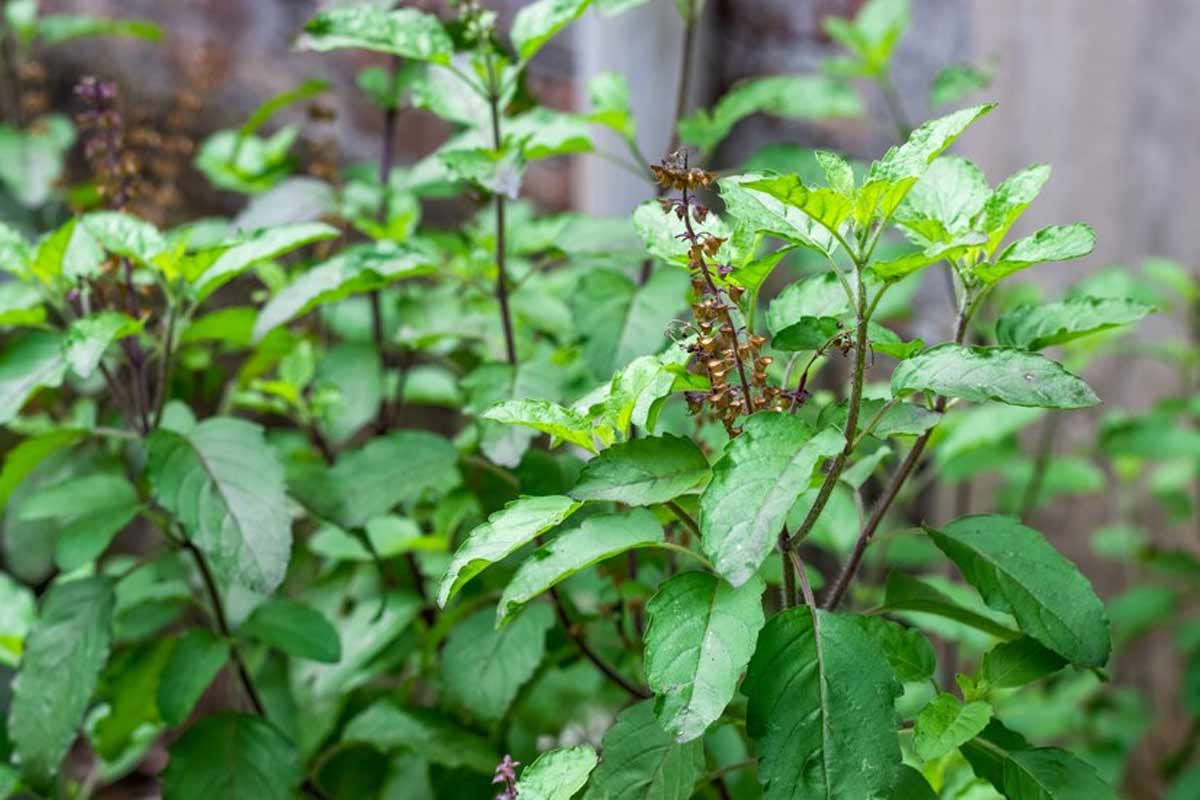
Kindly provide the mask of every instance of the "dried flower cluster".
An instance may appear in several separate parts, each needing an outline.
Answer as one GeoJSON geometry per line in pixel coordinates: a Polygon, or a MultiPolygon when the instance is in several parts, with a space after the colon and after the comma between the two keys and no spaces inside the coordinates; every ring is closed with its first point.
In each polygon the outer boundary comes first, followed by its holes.
{"type": "Polygon", "coordinates": [[[738,418],[764,409],[783,410],[784,394],[768,382],[766,371],[773,359],[760,353],[765,339],[750,332],[742,324],[737,304],[745,293],[742,287],[724,280],[732,270],[728,265],[714,263],[725,240],[706,231],[696,231],[695,224],[704,224],[709,210],[694,197],[697,190],[711,185],[715,177],[712,173],[689,166],[686,151],[679,151],[667,157],[662,164],[650,167],[656,179],[665,189],[678,191],[680,196],[660,199],[661,207],[683,222],[685,230],[679,237],[689,244],[689,270],[692,278],[693,314],[696,337],[688,346],[692,357],[691,370],[708,378],[710,389],[706,392],[688,392],[687,397],[690,413],[697,414],[707,412],[720,419],[731,436],[739,433],[738,418]]]}
{"type": "Polygon", "coordinates": [[[140,161],[127,145],[125,119],[116,107],[118,91],[114,83],[87,76],[77,85],[75,91],[85,105],[85,109],[77,116],[77,123],[85,135],[84,154],[97,180],[97,189],[109,209],[120,211],[125,210],[134,197],[140,172],[140,161]]]}

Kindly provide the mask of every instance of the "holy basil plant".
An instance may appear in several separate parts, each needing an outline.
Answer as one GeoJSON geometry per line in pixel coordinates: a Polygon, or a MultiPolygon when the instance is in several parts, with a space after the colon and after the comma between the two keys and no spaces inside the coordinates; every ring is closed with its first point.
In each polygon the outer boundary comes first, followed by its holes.
{"type": "MultiPolygon", "coordinates": [[[[1023,458],[1015,442],[1021,429],[1101,402],[1077,372],[1083,348],[1144,318],[1157,303],[1086,284],[1059,302],[1013,302],[1017,274],[1088,255],[1094,232],[1079,222],[1011,235],[1051,172],[1036,164],[992,185],[972,162],[946,151],[974,125],[1005,124],[994,105],[970,105],[909,129],[888,75],[909,8],[899,0],[872,0],[854,19],[825,22],[843,53],[816,74],[757,78],[736,86],[711,109],[677,113],[676,151],[651,162],[641,154],[625,77],[606,73],[589,84],[584,112],[539,106],[525,69],[547,42],[587,11],[616,15],[643,2],[543,0],[524,4],[505,33],[482,3],[462,0],[452,21],[387,3],[334,4],[314,15],[294,41],[317,64],[367,65],[357,82],[383,129],[379,161],[305,174],[305,124],[275,125],[276,114],[329,90],[315,79],[266,101],[241,128],[215,132],[197,148],[193,167],[243,208],[235,217],[150,221],[132,205],[143,173],[126,143],[117,87],[91,78],[80,85],[91,200],[47,228],[0,225],[0,420],[9,443],[0,472],[0,708],[0,797],[84,797],[152,782],[162,797],[598,800],[1115,799],[1116,767],[1083,746],[1071,750],[1017,712],[1072,681],[1105,677],[1111,649],[1107,610],[1056,534],[1034,527],[1031,511],[1096,476],[1081,459],[1023,458]],[[710,172],[705,159],[742,118],[761,111],[796,120],[862,116],[857,78],[884,90],[901,137],[873,161],[778,142],[740,166],[710,172]],[[645,201],[626,218],[541,212],[520,196],[531,163],[599,149],[614,133],[628,154],[603,154],[646,180],[645,201]],[[402,167],[395,156],[401,111],[437,115],[451,134],[433,154],[402,167]],[[921,499],[937,481],[958,485],[999,469],[1002,488],[945,516],[921,499]],[[924,278],[954,303],[913,300],[924,278]]],[[[1105,424],[1107,453],[1195,460],[1192,402],[1105,424]]],[[[986,77],[961,64],[934,85],[938,103],[957,103],[986,77]]],[[[690,47],[702,3],[678,0],[690,47]]],[[[9,26],[31,5],[7,3],[9,26]]]]}

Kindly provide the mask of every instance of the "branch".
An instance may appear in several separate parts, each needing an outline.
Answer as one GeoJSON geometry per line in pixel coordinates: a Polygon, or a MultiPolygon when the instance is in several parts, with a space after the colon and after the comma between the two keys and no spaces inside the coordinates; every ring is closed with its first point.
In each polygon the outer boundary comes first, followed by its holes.
{"type": "Polygon", "coordinates": [[[636,699],[648,699],[651,695],[648,690],[628,680],[602,658],[588,643],[586,639],[572,622],[556,587],[551,587],[549,591],[558,618],[568,636],[584,656],[603,674],[610,680],[636,699]]]}
{"type": "MultiPolygon", "coordinates": [[[[516,366],[517,359],[513,326],[509,305],[506,264],[506,237],[505,226],[506,198],[502,192],[494,192],[494,202],[496,225],[496,233],[495,258],[498,272],[495,291],[500,310],[507,360],[510,365],[516,366]]],[[[490,112],[493,148],[498,152],[502,146],[500,122],[500,92],[490,52],[486,60],[489,82],[488,100],[490,112]]]]}

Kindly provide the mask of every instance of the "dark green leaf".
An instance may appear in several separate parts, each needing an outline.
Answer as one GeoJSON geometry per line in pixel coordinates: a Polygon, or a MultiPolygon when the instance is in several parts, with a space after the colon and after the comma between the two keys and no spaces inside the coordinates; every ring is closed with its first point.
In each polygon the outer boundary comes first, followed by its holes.
{"type": "Polygon", "coordinates": [[[604,450],[586,464],[570,494],[578,500],[605,500],[639,506],[663,503],[689,491],[695,491],[708,481],[710,470],[707,459],[695,444],[688,438],[666,435],[662,437],[645,437],[618,444],[604,450]]]}
{"type": "Polygon", "coordinates": [[[303,771],[294,746],[271,724],[256,716],[226,712],[201,719],[170,747],[170,761],[163,775],[163,796],[169,800],[210,800],[217,797],[251,797],[262,800],[291,800],[303,779],[303,771]]]}
{"type": "Polygon", "coordinates": [[[892,572],[887,579],[884,602],[881,611],[907,611],[934,614],[970,626],[1004,641],[1019,639],[1020,633],[958,604],[936,588],[899,572],[892,572]]]}
{"type": "Polygon", "coordinates": [[[375,438],[363,447],[340,456],[330,475],[338,496],[337,523],[350,528],[362,527],[371,519],[382,516],[398,505],[413,505],[432,496],[441,496],[457,486],[461,479],[457,466],[459,454],[451,442],[431,432],[406,429],[375,438]]]}
{"type": "Polygon", "coordinates": [[[163,721],[170,725],[179,725],[186,721],[202,695],[228,660],[229,645],[206,629],[195,628],[186,632],[175,645],[158,684],[157,693],[157,706],[163,721]]]}
{"type": "Polygon", "coordinates": [[[10,343],[0,358],[0,425],[6,425],[14,420],[29,398],[41,387],[56,387],[62,384],[68,366],[62,351],[62,339],[58,333],[49,331],[36,331],[10,343]]]}
{"type": "Polygon", "coordinates": [[[238,629],[239,634],[257,639],[292,656],[325,663],[337,663],[341,657],[341,647],[338,633],[320,612],[298,602],[282,598],[274,598],[266,601],[256,607],[249,617],[238,629]]]}
{"type": "Polygon", "coordinates": [[[647,700],[630,707],[620,713],[602,741],[602,761],[593,774],[584,800],[621,800],[626,797],[641,800],[687,800],[693,796],[693,788],[705,771],[704,746],[700,740],[680,744],[661,728],[653,713],[653,701],[647,700]]]}
{"type": "Polygon", "coordinates": [[[1023,637],[1014,641],[1001,643],[993,648],[984,655],[981,668],[981,675],[992,688],[1017,688],[1058,671],[1068,664],[1066,660],[1031,637],[1023,637]]]}
{"type": "Polygon", "coordinates": [[[483,738],[468,732],[451,722],[422,709],[401,709],[389,701],[379,701],[360,713],[347,724],[343,737],[345,742],[362,742],[386,753],[398,750],[409,750],[436,764],[452,768],[465,767],[476,772],[490,774],[499,759],[491,745],[483,738]]]}
{"type": "Polygon", "coordinates": [[[955,695],[942,693],[922,710],[915,721],[913,740],[913,746],[918,757],[925,761],[932,761],[943,757],[978,735],[987,725],[992,715],[992,708],[987,702],[977,701],[964,704],[955,695]]]}
{"type": "Polygon", "coordinates": [[[856,620],[876,643],[887,659],[898,679],[905,683],[927,681],[933,677],[936,666],[936,657],[932,645],[920,630],[902,625],[880,616],[857,616],[856,620]]]}
{"type": "Polygon", "coordinates": [[[1034,748],[1020,735],[1007,729],[997,720],[993,720],[978,737],[962,746],[961,751],[977,775],[986,779],[1007,798],[1025,800],[1117,800],[1117,795],[1096,773],[1093,767],[1064,750],[1056,748],[1034,748]]]}

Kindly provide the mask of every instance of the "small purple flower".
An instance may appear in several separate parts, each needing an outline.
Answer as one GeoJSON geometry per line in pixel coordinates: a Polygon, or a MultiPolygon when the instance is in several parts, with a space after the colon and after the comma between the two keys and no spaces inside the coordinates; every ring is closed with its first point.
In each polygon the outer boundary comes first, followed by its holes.
{"type": "Polygon", "coordinates": [[[522,765],[513,760],[510,754],[506,753],[495,769],[492,784],[503,784],[505,788],[501,793],[496,796],[495,800],[516,800],[517,796],[516,781],[516,768],[522,765]]]}

